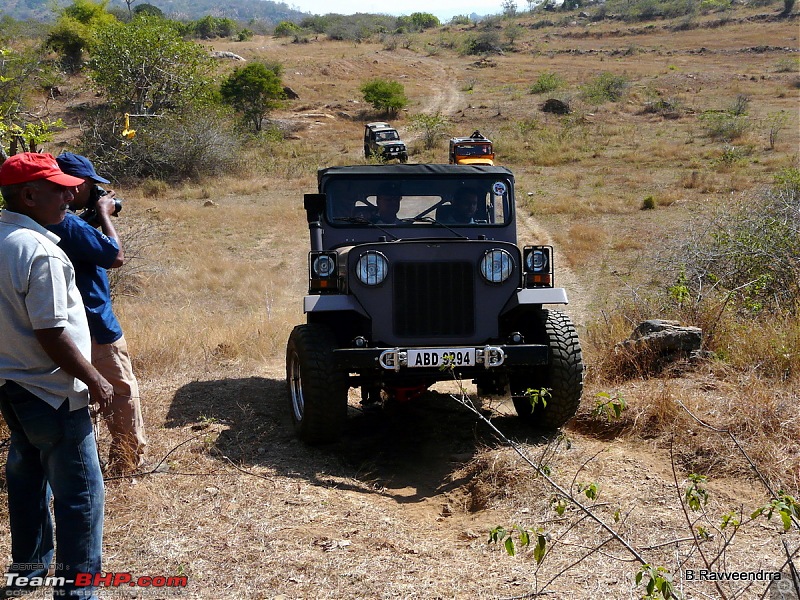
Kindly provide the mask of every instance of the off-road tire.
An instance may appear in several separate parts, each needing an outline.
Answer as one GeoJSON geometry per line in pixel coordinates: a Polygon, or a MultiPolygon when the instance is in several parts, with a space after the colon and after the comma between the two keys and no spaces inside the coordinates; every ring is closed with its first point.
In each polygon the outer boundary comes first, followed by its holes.
{"type": "Polygon", "coordinates": [[[365,145],[364,148],[364,150],[365,158],[369,158],[372,156],[372,152],[369,146],[365,145]]]}
{"type": "Polygon", "coordinates": [[[540,402],[533,407],[528,396],[511,396],[517,413],[521,418],[542,429],[553,430],[560,428],[575,415],[579,407],[583,386],[583,370],[582,354],[578,336],[570,318],[559,311],[541,310],[538,315],[550,349],[550,364],[542,371],[529,374],[517,375],[513,377],[512,393],[516,390],[548,388],[550,392],[545,404],[540,402]]]}
{"type": "Polygon", "coordinates": [[[336,441],[343,433],[347,416],[347,374],[334,365],[333,352],[337,345],[332,331],[327,326],[318,324],[297,325],[291,333],[287,344],[286,357],[286,376],[290,410],[295,430],[300,439],[310,445],[336,441]]]}

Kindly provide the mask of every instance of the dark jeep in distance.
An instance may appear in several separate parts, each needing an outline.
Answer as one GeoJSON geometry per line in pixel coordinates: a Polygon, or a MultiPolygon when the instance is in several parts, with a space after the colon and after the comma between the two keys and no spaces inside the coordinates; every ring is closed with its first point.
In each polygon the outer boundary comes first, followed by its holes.
{"type": "Polygon", "coordinates": [[[408,152],[405,144],[401,139],[397,130],[388,123],[384,122],[373,122],[365,125],[364,136],[364,152],[366,159],[375,156],[385,161],[386,160],[396,159],[403,163],[408,162],[408,152]]]}
{"type": "Polygon", "coordinates": [[[286,366],[291,413],[298,436],[308,443],[332,442],[341,436],[346,425],[349,387],[360,387],[364,405],[415,398],[437,381],[458,377],[475,381],[479,395],[510,394],[518,415],[540,429],[558,429],[577,412],[583,385],[582,353],[575,329],[567,315],[544,306],[568,303],[565,289],[553,287],[553,249],[548,246],[517,247],[513,174],[505,167],[424,164],[332,167],[318,171],[318,194],[305,194],[304,203],[310,230],[309,293],[303,300],[307,323],[294,328],[287,343],[286,366]],[[543,402],[532,402],[530,390],[548,389],[543,402]]]}

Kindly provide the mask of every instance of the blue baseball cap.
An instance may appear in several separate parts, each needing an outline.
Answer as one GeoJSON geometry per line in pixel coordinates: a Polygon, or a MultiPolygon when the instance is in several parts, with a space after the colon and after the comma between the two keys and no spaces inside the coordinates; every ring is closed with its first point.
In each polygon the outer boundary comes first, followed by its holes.
{"type": "Polygon", "coordinates": [[[87,157],[69,152],[65,152],[56,157],[57,163],[63,172],[69,175],[90,179],[97,183],[102,183],[109,184],[109,180],[98,175],[91,161],[87,157]]]}

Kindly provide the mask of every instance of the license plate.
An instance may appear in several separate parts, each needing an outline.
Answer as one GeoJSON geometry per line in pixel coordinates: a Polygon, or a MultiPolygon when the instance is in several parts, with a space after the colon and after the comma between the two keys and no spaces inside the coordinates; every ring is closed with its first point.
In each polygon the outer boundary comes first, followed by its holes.
{"type": "Polygon", "coordinates": [[[443,366],[466,367],[471,367],[475,365],[476,356],[476,352],[475,348],[451,348],[447,349],[409,349],[407,352],[407,367],[420,367],[439,368],[443,366]]]}

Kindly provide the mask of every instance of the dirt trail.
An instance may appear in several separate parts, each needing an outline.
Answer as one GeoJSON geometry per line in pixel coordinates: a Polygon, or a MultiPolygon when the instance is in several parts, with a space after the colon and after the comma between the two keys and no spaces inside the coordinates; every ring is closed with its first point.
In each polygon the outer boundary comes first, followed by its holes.
{"type": "Polygon", "coordinates": [[[444,116],[451,116],[457,111],[462,99],[462,94],[458,91],[457,82],[451,68],[443,65],[440,61],[427,57],[419,59],[422,63],[430,66],[434,73],[430,79],[434,84],[432,88],[433,95],[425,100],[422,111],[427,114],[434,114],[438,113],[444,116]]]}

